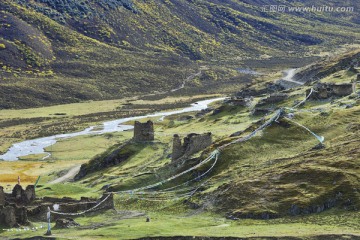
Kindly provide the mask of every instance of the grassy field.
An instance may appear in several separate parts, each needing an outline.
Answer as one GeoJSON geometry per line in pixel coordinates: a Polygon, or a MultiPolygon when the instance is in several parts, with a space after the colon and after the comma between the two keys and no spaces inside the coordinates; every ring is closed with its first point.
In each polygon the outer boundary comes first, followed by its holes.
{"type": "MultiPolygon", "coordinates": [[[[287,239],[357,239],[360,237],[359,218],[359,213],[334,212],[312,216],[287,219],[281,219],[265,221],[255,220],[243,220],[235,221],[229,220],[217,215],[213,215],[205,213],[190,216],[186,214],[176,212],[176,214],[167,213],[117,210],[113,210],[104,212],[100,215],[91,215],[75,219],[82,226],[75,229],[58,230],[52,229],[53,236],[57,239],[132,239],[151,237],[157,237],[188,236],[192,238],[208,236],[211,237],[235,237],[243,239],[251,238],[262,239],[268,239],[270,236],[287,239]],[[150,217],[150,222],[145,221],[146,216],[150,217]]],[[[40,229],[34,232],[4,232],[0,235],[5,239],[10,238],[19,238],[38,236],[44,235],[45,229],[40,229]]],[[[46,224],[38,222],[34,226],[46,226],[46,224]]]]}
{"type": "MultiPolygon", "coordinates": [[[[149,99],[136,99],[138,98],[116,100],[98,101],[60,105],[48,107],[17,110],[0,110],[0,124],[4,124],[0,131],[2,137],[0,141],[0,150],[4,152],[14,143],[27,139],[63,133],[68,131],[73,132],[82,130],[93,125],[98,125],[103,121],[139,114],[160,111],[170,108],[184,107],[198,100],[216,97],[220,95],[198,95],[190,97],[178,97],[164,96],[163,98],[149,99]]],[[[110,133],[102,135],[90,135],[61,140],[54,145],[47,148],[46,151],[51,153],[51,157],[45,160],[40,160],[47,155],[32,155],[21,157],[21,161],[10,162],[0,161],[0,183],[3,185],[9,185],[7,190],[10,190],[17,181],[19,175],[23,184],[33,184],[40,175],[42,176],[40,183],[44,183],[58,177],[55,172],[65,171],[90,160],[94,156],[103,152],[111,146],[122,142],[132,137],[132,132],[125,131],[121,133],[110,133]]]]}

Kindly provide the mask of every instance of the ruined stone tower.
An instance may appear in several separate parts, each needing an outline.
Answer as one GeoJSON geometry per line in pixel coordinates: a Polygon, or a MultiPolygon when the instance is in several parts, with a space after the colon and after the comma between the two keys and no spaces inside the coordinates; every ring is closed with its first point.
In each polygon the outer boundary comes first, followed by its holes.
{"type": "Polygon", "coordinates": [[[138,121],[135,121],[134,128],[134,135],[133,140],[137,142],[142,142],[153,141],[154,139],[154,133],[153,122],[149,120],[146,123],[142,123],[138,121]]]}
{"type": "Polygon", "coordinates": [[[212,144],[212,135],[209,131],[209,133],[201,134],[192,133],[188,135],[184,138],[183,143],[182,142],[179,136],[180,135],[175,134],[173,139],[172,160],[173,161],[174,161],[184,156],[189,156],[193,154],[206,148],[212,144]]]}

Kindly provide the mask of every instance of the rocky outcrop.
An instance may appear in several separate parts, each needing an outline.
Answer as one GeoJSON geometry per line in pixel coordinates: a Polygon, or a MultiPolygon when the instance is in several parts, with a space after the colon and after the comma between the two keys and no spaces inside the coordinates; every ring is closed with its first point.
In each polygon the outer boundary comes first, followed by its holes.
{"type": "MultiPolygon", "coordinates": [[[[356,88],[356,82],[352,82],[354,83],[339,84],[327,83],[318,83],[314,88],[315,91],[309,96],[309,99],[316,100],[326,99],[331,98],[342,97],[350,95],[355,92],[356,88]]],[[[310,93],[311,89],[306,90],[306,95],[307,97],[310,93]]]]}
{"type": "Polygon", "coordinates": [[[173,140],[172,160],[174,161],[184,156],[189,156],[206,148],[212,144],[212,135],[209,131],[209,133],[202,134],[198,134],[194,133],[187,135],[184,139],[182,144],[182,141],[179,135],[175,134],[173,140]]]}
{"type": "Polygon", "coordinates": [[[142,123],[138,121],[135,121],[134,126],[134,135],[133,140],[136,142],[144,142],[153,141],[154,139],[154,131],[153,122],[149,120],[145,123],[142,123]]]}

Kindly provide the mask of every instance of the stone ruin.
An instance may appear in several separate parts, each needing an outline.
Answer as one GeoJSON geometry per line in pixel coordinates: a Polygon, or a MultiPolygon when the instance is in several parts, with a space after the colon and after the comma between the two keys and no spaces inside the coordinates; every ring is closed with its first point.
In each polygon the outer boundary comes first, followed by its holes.
{"type": "MultiPolygon", "coordinates": [[[[337,84],[331,83],[318,83],[314,88],[315,91],[310,95],[309,99],[317,100],[318,99],[327,99],[333,97],[342,97],[350,95],[355,92],[356,92],[356,82],[352,82],[354,83],[337,84]]],[[[306,90],[306,95],[307,97],[310,93],[311,89],[306,90]]]]}
{"type": "Polygon", "coordinates": [[[261,99],[256,106],[262,106],[270,104],[274,104],[283,101],[288,98],[288,95],[283,93],[277,93],[275,94],[270,94],[268,97],[264,98],[261,99]]]}
{"type": "Polygon", "coordinates": [[[179,135],[175,134],[173,139],[172,160],[173,161],[185,156],[189,156],[206,148],[212,144],[212,135],[209,131],[209,133],[201,134],[192,133],[188,135],[184,138],[183,143],[182,142],[179,135]]]}
{"type": "Polygon", "coordinates": [[[251,101],[251,99],[249,98],[245,98],[238,96],[233,96],[233,97],[225,99],[224,102],[226,104],[233,106],[240,106],[245,107],[249,105],[251,101]]]}
{"type": "Polygon", "coordinates": [[[142,123],[138,121],[135,121],[134,126],[134,135],[133,140],[136,142],[146,142],[153,141],[154,139],[154,131],[153,122],[149,120],[145,123],[142,123]]]}
{"type": "Polygon", "coordinates": [[[24,225],[28,224],[28,219],[27,210],[25,206],[32,202],[35,198],[35,187],[32,185],[27,186],[25,190],[18,184],[13,188],[12,193],[5,193],[2,187],[0,185],[0,225],[8,227],[12,227],[19,224],[24,225]]]}
{"type": "MultiPolygon", "coordinates": [[[[4,227],[10,227],[10,228],[29,224],[29,219],[34,219],[44,221],[46,221],[47,208],[50,207],[53,211],[56,204],[58,211],[68,213],[74,213],[87,210],[93,207],[106,198],[109,195],[104,195],[98,200],[83,197],[79,200],[68,198],[51,198],[47,197],[41,198],[36,198],[34,185],[27,186],[25,190],[18,183],[13,189],[12,193],[5,193],[2,187],[0,185],[0,225],[4,227]]],[[[113,196],[111,195],[95,210],[104,209],[114,209],[113,196]]],[[[52,219],[55,220],[62,217],[62,215],[52,214],[52,219]]]]}

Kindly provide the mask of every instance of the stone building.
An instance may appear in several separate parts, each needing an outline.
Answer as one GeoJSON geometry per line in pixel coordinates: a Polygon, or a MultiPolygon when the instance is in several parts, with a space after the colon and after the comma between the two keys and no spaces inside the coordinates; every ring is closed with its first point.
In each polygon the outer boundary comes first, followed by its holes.
{"type": "Polygon", "coordinates": [[[283,101],[288,98],[288,95],[286,94],[281,93],[277,93],[275,94],[270,94],[268,97],[264,98],[261,99],[256,106],[260,106],[269,105],[275,104],[280,102],[283,101]]]}
{"type": "Polygon", "coordinates": [[[8,194],[3,192],[3,187],[0,186],[0,225],[8,227],[13,227],[19,224],[24,225],[28,223],[28,217],[27,210],[26,206],[32,202],[35,198],[35,187],[32,185],[26,186],[28,187],[24,190],[18,183],[13,189],[12,193],[8,194]]]}
{"type": "Polygon", "coordinates": [[[179,135],[175,134],[173,138],[172,160],[173,161],[174,161],[184,156],[189,156],[206,148],[212,144],[212,135],[209,131],[209,133],[201,134],[192,133],[188,135],[184,138],[183,143],[182,142],[179,135]]]}
{"type": "MultiPolygon", "coordinates": [[[[350,95],[356,91],[356,82],[352,82],[354,83],[337,84],[331,83],[319,83],[314,87],[314,91],[309,98],[310,99],[327,99],[333,97],[342,97],[350,95]]],[[[306,92],[306,96],[308,96],[311,90],[312,89],[308,89],[306,92]]]]}
{"type": "Polygon", "coordinates": [[[144,142],[153,141],[154,139],[154,131],[153,122],[149,120],[145,123],[142,123],[138,121],[135,121],[134,126],[134,135],[133,140],[137,142],[144,142]]]}
{"type": "MultiPolygon", "coordinates": [[[[104,194],[99,200],[82,197],[80,200],[73,199],[65,197],[63,198],[55,198],[45,197],[41,199],[35,197],[35,187],[32,185],[27,186],[25,190],[19,185],[16,185],[11,193],[4,193],[3,189],[0,185],[0,225],[6,227],[15,227],[21,225],[27,225],[29,222],[28,217],[34,218],[42,221],[46,221],[46,215],[48,206],[52,209],[57,205],[57,210],[66,213],[76,213],[79,211],[86,211],[96,206],[101,203],[95,210],[106,209],[114,209],[113,195],[104,194]]],[[[54,220],[64,216],[53,213],[51,218],[54,220]]]]}

